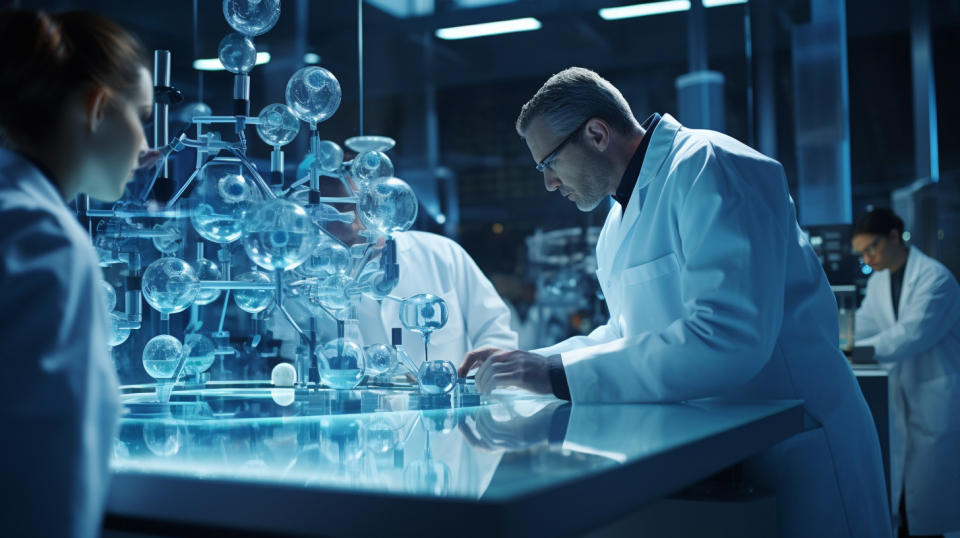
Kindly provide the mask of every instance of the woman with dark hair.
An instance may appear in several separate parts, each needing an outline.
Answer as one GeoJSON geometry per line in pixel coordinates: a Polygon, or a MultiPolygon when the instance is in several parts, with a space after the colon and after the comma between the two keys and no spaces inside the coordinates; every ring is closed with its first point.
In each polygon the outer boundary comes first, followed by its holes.
{"type": "Polygon", "coordinates": [[[892,210],[880,207],[858,218],[853,227],[852,246],[874,270],[867,286],[865,299],[856,314],[856,341],[858,345],[874,347],[876,361],[889,366],[892,423],[891,446],[891,498],[895,513],[900,515],[900,536],[935,536],[960,529],[960,365],[960,287],[951,272],[939,262],[904,242],[904,223],[892,210]]]}
{"type": "Polygon", "coordinates": [[[0,340],[4,347],[3,374],[0,378],[0,425],[7,434],[0,446],[0,479],[7,497],[0,507],[4,532],[12,536],[98,536],[109,476],[108,462],[119,412],[117,379],[107,345],[108,319],[96,254],[87,235],[65,203],[81,193],[106,201],[118,200],[136,167],[155,161],[157,153],[147,151],[141,120],[150,114],[153,99],[151,79],[139,44],[128,32],[99,15],[77,12],[55,15],[23,10],[2,10],[0,18],[0,86],[0,320],[0,340]]]}

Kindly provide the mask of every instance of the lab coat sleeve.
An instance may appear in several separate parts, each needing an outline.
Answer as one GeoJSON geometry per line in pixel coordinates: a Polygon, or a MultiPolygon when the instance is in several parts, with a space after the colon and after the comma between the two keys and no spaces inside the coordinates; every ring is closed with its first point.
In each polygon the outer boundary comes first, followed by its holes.
{"type": "Polygon", "coordinates": [[[960,320],[960,288],[954,278],[948,272],[942,272],[924,282],[918,283],[918,288],[908,304],[902,302],[899,318],[893,326],[871,337],[858,341],[859,345],[875,347],[875,357],[878,362],[894,362],[904,360],[926,351],[937,345],[944,337],[960,320]]]}
{"type": "Polygon", "coordinates": [[[561,342],[545,348],[532,350],[532,353],[539,354],[547,357],[559,354],[575,349],[593,346],[608,342],[621,337],[615,323],[609,322],[596,328],[587,335],[580,335],[571,337],[561,342]]]}
{"type": "MultiPolygon", "coordinates": [[[[688,150],[666,179],[690,185],[672,211],[683,258],[679,275],[684,313],[662,331],[630,334],[607,343],[562,353],[562,357],[573,402],[631,401],[636,402],[680,401],[710,396],[745,384],[765,366],[774,348],[783,317],[786,249],[788,241],[797,241],[796,228],[787,200],[785,178],[780,164],[757,157],[737,158],[717,155],[710,144],[688,150]]],[[[628,296],[634,291],[628,286],[623,293],[628,296]]],[[[628,240],[646,240],[641,234],[628,240]]]]}
{"type": "Polygon", "coordinates": [[[876,296],[876,290],[872,288],[876,285],[875,278],[871,278],[868,282],[866,295],[855,315],[855,340],[858,345],[863,345],[861,341],[864,339],[875,335],[881,331],[881,327],[877,318],[877,314],[880,307],[877,303],[876,296]]]}
{"type": "Polygon", "coordinates": [[[510,328],[510,311],[494,287],[467,252],[454,242],[453,246],[458,253],[460,259],[458,264],[461,278],[456,280],[457,292],[462,301],[461,308],[464,314],[465,327],[471,348],[492,347],[507,349],[516,349],[519,335],[510,328]]]}

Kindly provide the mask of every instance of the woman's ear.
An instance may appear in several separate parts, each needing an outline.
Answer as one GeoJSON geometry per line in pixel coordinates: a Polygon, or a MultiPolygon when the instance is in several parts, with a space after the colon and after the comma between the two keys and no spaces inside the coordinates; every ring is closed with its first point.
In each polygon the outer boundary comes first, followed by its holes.
{"type": "Polygon", "coordinates": [[[102,87],[94,87],[87,92],[84,101],[84,109],[86,116],[88,132],[95,133],[103,121],[109,97],[109,93],[107,89],[102,87]]]}

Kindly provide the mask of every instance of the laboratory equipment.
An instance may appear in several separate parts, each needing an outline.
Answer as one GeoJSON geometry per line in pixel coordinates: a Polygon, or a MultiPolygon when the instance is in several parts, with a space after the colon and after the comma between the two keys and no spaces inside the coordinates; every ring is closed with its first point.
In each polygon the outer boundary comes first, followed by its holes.
{"type": "Polygon", "coordinates": [[[223,11],[224,17],[230,26],[236,31],[249,36],[255,36],[263,34],[272,29],[279,19],[280,11],[280,0],[223,0],[223,11]]]}
{"type": "Polygon", "coordinates": [[[429,360],[428,350],[430,337],[433,332],[440,329],[446,324],[448,317],[448,311],[445,301],[440,297],[430,294],[417,294],[402,300],[400,313],[402,325],[409,330],[421,334],[424,343],[425,361],[429,360]]]}
{"type": "Polygon", "coordinates": [[[108,346],[115,347],[125,342],[129,338],[131,331],[129,328],[125,327],[124,321],[121,316],[114,312],[109,312],[110,324],[110,332],[108,336],[108,346]]]}
{"type": "Polygon", "coordinates": [[[292,364],[284,362],[276,365],[271,372],[271,383],[277,387],[293,387],[296,382],[296,370],[292,364]]]}
{"type": "Polygon", "coordinates": [[[330,118],[339,107],[342,97],[341,88],[339,82],[331,72],[321,67],[309,66],[300,69],[289,80],[286,89],[286,103],[301,120],[313,126],[330,118]]]}
{"type": "Polygon", "coordinates": [[[363,188],[366,184],[377,179],[391,177],[394,173],[394,167],[392,162],[387,155],[379,151],[365,151],[358,154],[352,162],[350,166],[350,172],[355,181],[363,188]]]}
{"type": "Polygon", "coordinates": [[[113,285],[105,281],[101,281],[101,286],[104,291],[104,303],[108,312],[113,311],[116,306],[117,302],[117,298],[116,291],[113,285]]]}
{"type": "Polygon", "coordinates": [[[258,116],[257,131],[261,139],[267,144],[275,147],[284,146],[293,140],[299,132],[300,126],[299,119],[287,105],[280,103],[274,103],[263,108],[258,116]]]}
{"type": "Polygon", "coordinates": [[[214,342],[208,337],[199,333],[189,333],[185,338],[184,343],[187,350],[186,362],[184,367],[187,374],[198,375],[208,370],[212,365],[216,358],[216,350],[214,342]]]}
{"type": "Polygon", "coordinates": [[[148,266],[142,277],[142,289],[144,298],[154,309],[166,315],[182,311],[189,307],[199,294],[198,280],[195,272],[191,266],[182,259],[171,257],[166,257],[159,259],[148,266]]]}
{"type": "Polygon", "coordinates": [[[283,199],[274,199],[256,206],[245,214],[243,226],[245,251],[252,261],[266,270],[291,270],[304,262],[311,256],[317,232],[306,211],[296,203],[283,199]]]}
{"type": "MultiPolygon", "coordinates": [[[[217,281],[221,279],[222,275],[220,270],[216,263],[206,258],[199,258],[189,263],[200,281],[217,281]]],[[[201,306],[210,304],[219,298],[221,294],[221,290],[214,288],[201,288],[193,304],[201,306]]]]}
{"type": "Polygon", "coordinates": [[[420,390],[426,394],[446,394],[453,390],[456,385],[458,378],[458,374],[456,368],[450,361],[442,360],[428,360],[421,364],[418,373],[418,381],[420,390]]]}
{"type": "Polygon", "coordinates": [[[170,335],[157,335],[147,342],[143,349],[142,358],[143,367],[150,376],[156,379],[168,379],[173,376],[183,354],[183,346],[178,339],[170,335]]]}
{"type": "Polygon", "coordinates": [[[345,338],[336,338],[317,348],[318,364],[321,380],[327,385],[335,389],[345,390],[355,388],[365,376],[365,359],[363,349],[353,341],[345,338]]]}
{"type": "Polygon", "coordinates": [[[373,344],[366,347],[367,367],[367,372],[371,375],[377,375],[391,372],[397,367],[397,359],[396,350],[384,344],[373,344]]]}
{"type": "Polygon", "coordinates": [[[233,33],[227,35],[221,40],[218,51],[219,59],[224,68],[232,73],[241,74],[248,73],[255,65],[257,52],[252,40],[248,37],[239,33],[233,33]]]}
{"type": "Polygon", "coordinates": [[[372,180],[361,192],[357,207],[359,216],[368,229],[377,231],[382,235],[386,235],[407,230],[411,227],[417,216],[418,206],[416,197],[412,189],[406,182],[394,177],[390,177],[372,180]]]}
{"type": "Polygon", "coordinates": [[[854,348],[855,338],[856,300],[857,287],[853,285],[835,285],[831,287],[837,300],[839,332],[839,343],[840,349],[847,353],[852,353],[854,348]]]}
{"type": "Polygon", "coordinates": [[[273,285],[270,276],[263,272],[255,270],[240,275],[236,277],[236,281],[263,285],[263,287],[250,289],[241,288],[236,291],[234,297],[237,306],[242,310],[249,313],[254,314],[264,311],[274,302],[274,293],[266,288],[273,285]]]}

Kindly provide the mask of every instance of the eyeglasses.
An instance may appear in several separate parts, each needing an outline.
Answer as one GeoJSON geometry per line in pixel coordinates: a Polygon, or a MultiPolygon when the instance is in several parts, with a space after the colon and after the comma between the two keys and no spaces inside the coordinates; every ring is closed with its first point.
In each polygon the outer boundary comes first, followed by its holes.
{"type": "Polygon", "coordinates": [[[884,238],[883,236],[879,236],[875,239],[862,250],[862,252],[858,252],[854,251],[854,254],[862,257],[865,256],[871,256],[875,253],[881,242],[884,238]]]}
{"type": "Polygon", "coordinates": [[[589,118],[585,120],[549,153],[546,157],[536,164],[536,168],[538,172],[543,173],[548,168],[552,168],[553,162],[564,147],[576,136],[589,120],[589,118]]]}

